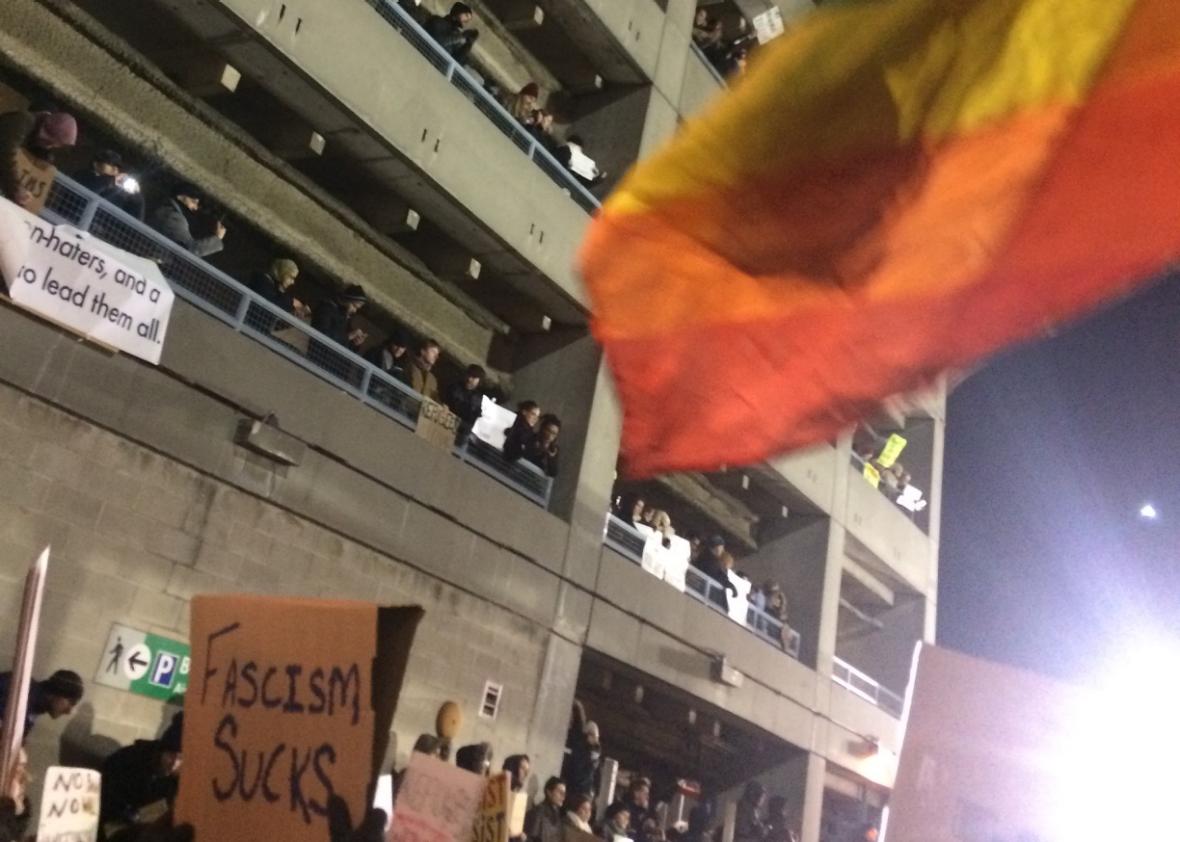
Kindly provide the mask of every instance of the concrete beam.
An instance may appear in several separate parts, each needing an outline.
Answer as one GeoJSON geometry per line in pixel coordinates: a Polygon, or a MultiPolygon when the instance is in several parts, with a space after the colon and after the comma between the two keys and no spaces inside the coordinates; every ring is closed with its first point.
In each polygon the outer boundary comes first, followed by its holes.
{"type": "Polygon", "coordinates": [[[501,17],[501,21],[506,29],[514,32],[539,28],[545,20],[544,9],[529,0],[513,0],[501,17]]]}
{"type": "Polygon", "coordinates": [[[384,192],[364,194],[353,198],[353,208],[379,232],[393,236],[411,233],[418,230],[421,220],[421,213],[409,203],[392,193],[384,192]]]}
{"type": "Polygon", "coordinates": [[[892,606],[895,602],[895,592],[891,587],[852,559],[846,557],[844,561],[844,569],[846,573],[888,605],[892,606]]]}
{"type": "Polygon", "coordinates": [[[326,147],[325,137],[303,121],[293,119],[291,120],[270,122],[265,135],[261,139],[272,152],[285,160],[304,160],[322,155],[326,147]]]}
{"type": "Polygon", "coordinates": [[[241,80],[241,72],[218,55],[205,54],[194,56],[176,56],[166,68],[172,73],[182,88],[194,96],[207,98],[234,93],[241,80]]]}

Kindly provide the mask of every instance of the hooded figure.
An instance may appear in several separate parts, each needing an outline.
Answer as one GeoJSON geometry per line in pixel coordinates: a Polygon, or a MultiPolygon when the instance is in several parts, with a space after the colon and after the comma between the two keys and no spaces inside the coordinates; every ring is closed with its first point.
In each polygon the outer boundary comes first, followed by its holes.
{"type": "Polygon", "coordinates": [[[333,298],[321,302],[316,306],[311,323],[313,327],[335,343],[355,352],[364,341],[365,336],[364,332],[351,326],[352,317],[369,301],[361,285],[353,284],[346,287],[333,298]]]}
{"type": "Polygon", "coordinates": [[[463,746],[458,749],[455,756],[456,764],[459,768],[485,777],[489,774],[493,757],[493,751],[491,745],[485,742],[463,746]]]}
{"type": "Polygon", "coordinates": [[[37,112],[17,111],[0,115],[0,190],[6,198],[22,206],[33,198],[20,183],[17,159],[19,151],[23,150],[35,158],[52,161],[56,150],[74,146],[77,140],[78,130],[76,120],[65,112],[37,112]]]}
{"type": "Polygon", "coordinates": [[[140,740],[111,754],[102,764],[102,775],[100,829],[109,822],[136,823],[140,809],[164,800],[171,807],[178,790],[178,775],[182,759],[183,711],[176,714],[168,727],[158,740],[140,740]]]}

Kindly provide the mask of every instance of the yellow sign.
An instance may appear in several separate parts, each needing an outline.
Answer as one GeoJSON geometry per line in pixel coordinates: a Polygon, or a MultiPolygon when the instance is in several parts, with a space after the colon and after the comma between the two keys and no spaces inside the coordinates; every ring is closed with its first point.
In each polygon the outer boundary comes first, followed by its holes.
{"type": "Polygon", "coordinates": [[[491,777],[488,781],[483,801],[475,819],[472,838],[473,842],[509,842],[509,824],[508,819],[510,787],[508,773],[504,772],[491,777]]]}
{"type": "Polygon", "coordinates": [[[863,473],[864,477],[869,484],[875,488],[879,487],[881,479],[881,475],[878,469],[871,463],[865,463],[863,473]]]}
{"type": "Polygon", "coordinates": [[[895,433],[890,435],[880,455],[876,461],[878,465],[883,468],[890,468],[895,464],[898,458],[907,445],[907,440],[903,437],[895,433]]]}

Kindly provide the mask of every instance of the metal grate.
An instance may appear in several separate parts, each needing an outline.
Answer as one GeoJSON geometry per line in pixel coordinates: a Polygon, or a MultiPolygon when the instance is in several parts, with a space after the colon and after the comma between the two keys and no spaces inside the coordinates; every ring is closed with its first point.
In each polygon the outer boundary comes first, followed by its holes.
{"type": "MultiPolygon", "coordinates": [[[[135,218],[104,201],[63,174],[58,174],[42,215],[54,224],[68,224],[90,233],[119,248],[157,262],[177,295],[200,309],[343,390],[405,426],[414,428],[423,396],[283,310],[266,301],[229,276],[179,246],[135,218]]],[[[529,462],[508,463],[496,449],[473,438],[465,448],[456,448],[455,455],[543,507],[548,506],[553,481],[529,462]]]]}

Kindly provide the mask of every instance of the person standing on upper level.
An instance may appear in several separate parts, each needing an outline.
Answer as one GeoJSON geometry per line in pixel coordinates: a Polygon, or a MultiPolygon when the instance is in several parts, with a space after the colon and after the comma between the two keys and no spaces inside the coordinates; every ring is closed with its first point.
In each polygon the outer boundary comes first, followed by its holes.
{"type": "Polygon", "coordinates": [[[455,444],[460,445],[465,443],[470,435],[474,425],[482,415],[483,392],[481,385],[487,373],[479,364],[471,364],[466,371],[465,378],[452,384],[446,391],[444,402],[448,409],[458,417],[460,422],[456,434],[455,444]]]}
{"type": "Polygon", "coordinates": [[[78,129],[75,118],[69,114],[57,111],[14,111],[0,115],[0,191],[5,197],[19,205],[24,206],[32,201],[33,197],[27,188],[20,183],[18,167],[18,155],[22,150],[34,158],[52,162],[55,153],[59,150],[74,146],[77,141],[78,129]]]}
{"type": "Polygon", "coordinates": [[[479,36],[478,30],[466,28],[474,16],[471,9],[466,3],[455,2],[446,16],[431,15],[424,25],[426,32],[461,66],[466,64],[475,43],[479,36]]]}
{"type": "Polygon", "coordinates": [[[440,355],[441,348],[438,342],[432,339],[425,339],[420,345],[416,354],[409,362],[409,383],[413,389],[432,401],[440,402],[440,398],[437,380],[432,370],[440,355]]]}
{"type": "Polygon", "coordinates": [[[216,221],[213,234],[199,238],[192,234],[190,217],[199,211],[203,192],[195,185],[189,182],[179,182],[174,185],[169,198],[155,209],[150,220],[151,226],[172,241],[199,257],[205,257],[223,250],[226,228],[220,220],[216,221]]]}

